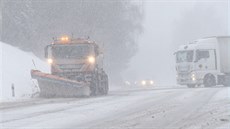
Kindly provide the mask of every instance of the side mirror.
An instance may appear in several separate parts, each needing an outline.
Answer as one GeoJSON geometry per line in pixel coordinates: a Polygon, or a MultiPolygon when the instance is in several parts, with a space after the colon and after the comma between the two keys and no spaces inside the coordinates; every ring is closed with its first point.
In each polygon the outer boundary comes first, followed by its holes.
{"type": "Polygon", "coordinates": [[[95,50],[95,54],[98,56],[100,53],[100,51],[98,47],[96,45],[95,50]]]}
{"type": "Polygon", "coordinates": [[[45,58],[48,58],[49,53],[49,49],[51,46],[52,45],[47,45],[45,48],[45,58]]]}

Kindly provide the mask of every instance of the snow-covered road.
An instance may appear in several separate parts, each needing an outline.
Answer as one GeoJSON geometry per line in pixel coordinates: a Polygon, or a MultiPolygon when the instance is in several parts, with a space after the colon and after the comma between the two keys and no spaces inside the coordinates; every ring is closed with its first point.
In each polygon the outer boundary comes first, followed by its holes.
{"type": "Polygon", "coordinates": [[[7,129],[19,128],[28,129],[54,129],[58,128],[63,129],[110,129],[142,128],[161,129],[230,129],[230,88],[217,87],[215,88],[198,88],[194,89],[182,88],[165,88],[143,89],[133,89],[122,91],[111,91],[109,95],[95,98],[73,99],[37,99],[23,102],[2,104],[0,106],[0,129],[7,129]]]}

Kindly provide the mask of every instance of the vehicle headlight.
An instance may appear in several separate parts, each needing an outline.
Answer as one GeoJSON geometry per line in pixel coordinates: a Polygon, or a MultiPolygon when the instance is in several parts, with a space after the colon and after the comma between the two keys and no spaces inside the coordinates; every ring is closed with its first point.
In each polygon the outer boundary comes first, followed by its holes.
{"type": "Polygon", "coordinates": [[[132,84],[128,81],[125,81],[126,86],[127,85],[131,85],[132,84]]]}
{"type": "Polygon", "coordinates": [[[142,85],[146,85],[146,81],[144,79],[141,83],[142,85]]]}
{"type": "Polygon", "coordinates": [[[190,75],[192,76],[190,77],[196,77],[194,73],[190,75]]]}
{"type": "Polygon", "coordinates": [[[154,83],[154,81],[151,80],[150,83],[152,86],[154,83]]]}
{"type": "Polygon", "coordinates": [[[95,62],[95,57],[94,56],[90,56],[88,57],[88,61],[90,64],[94,64],[95,62]]]}
{"type": "Polygon", "coordinates": [[[191,79],[194,81],[196,81],[196,75],[194,73],[191,75],[191,79]]]}
{"type": "Polygon", "coordinates": [[[53,64],[53,59],[49,58],[50,59],[47,59],[48,64],[53,64]]]}
{"type": "Polygon", "coordinates": [[[196,81],[196,78],[194,77],[191,79],[194,81],[196,81]]]}

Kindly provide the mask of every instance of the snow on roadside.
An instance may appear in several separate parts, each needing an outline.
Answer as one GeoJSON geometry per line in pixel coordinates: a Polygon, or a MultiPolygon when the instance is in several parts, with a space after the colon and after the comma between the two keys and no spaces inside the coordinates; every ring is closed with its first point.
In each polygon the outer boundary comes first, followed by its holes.
{"type": "Polygon", "coordinates": [[[45,62],[41,60],[31,53],[28,53],[21,50],[12,46],[0,42],[0,97],[1,101],[7,101],[12,100],[12,92],[11,88],[12,84],[14,85],[15,89],[15,97],[13,98],[23,98],[32,94],[34,87],[34,86],[33,82],[31,78],[30,71],[31,69],[35,69],[35,66],[36,66],[37,69],[45,72],[49,72],[49,67],[45,62]],[[34,67],[33,60],[36,63],[34,67]]]}
{"type": "Polygon", "coordinates": [[[230,123],[226,124],[225,124],[220,127],[216,128],[217,129],[230,129],[230,123]]]}
{"type": "Polygon", "coordinates": [[[2,96],[2,84],[3,86],[2,79],[2,68],[1,70],[2,66],[2,49],[3,51],[2,47],[2,43],[0,41],[0,96],[2,96]]]}
{"type": "Polygon", "coordinates": [[[229,101],[230,97],[230,88],[221,88],[223,89],[219,92],[214,96],[213,95],[213,100],[216,101],[218,101],[228,99],[229,101]]]}

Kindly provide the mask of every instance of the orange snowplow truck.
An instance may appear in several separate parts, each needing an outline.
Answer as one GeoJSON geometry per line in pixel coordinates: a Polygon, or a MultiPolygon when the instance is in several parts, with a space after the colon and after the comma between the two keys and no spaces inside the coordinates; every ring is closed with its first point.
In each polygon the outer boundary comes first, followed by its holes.
{"type": "Polygon", "coordinates": [[[43,73],[39,71],[35,70],[31,71],[32,78],[37,79],[40,90],[40,97],[72,97],[102,95],[106,95],[108,92],[108,77],[103,68],[103,54],[100,50],[98,45],[94,42],[90,41],[87,39],[77,38],[79,39],[72,39],[66,36],[65,36],[56,40],[51,44],[45,47],[45,56],[47,60],[51,67],[51,74],[43,73]]]}

